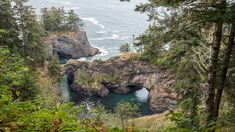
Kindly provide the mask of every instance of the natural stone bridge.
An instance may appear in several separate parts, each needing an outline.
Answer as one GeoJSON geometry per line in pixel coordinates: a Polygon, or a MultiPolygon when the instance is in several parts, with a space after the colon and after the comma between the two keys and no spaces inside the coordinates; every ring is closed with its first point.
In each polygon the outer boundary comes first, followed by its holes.
{"type": "Polygon", "coordinates": [[[137,60],[134,54],[125,54],[125,55],[114,57],[106,61],[101,61],[97,60],[93,62],[79,62],[75,60],[71,60],[65,65],[63,65],[63,73],[69,74],[69,80],[72,89],[78,93],[78,95],[85,97],[90,96],[98,96],[103,97],[108,95],[110,90],[120,94],[124,94],[138,90],[144,87],[148,89],[149,93],[148,99],[150,108],[154,113],[160,113],[170,109],[174,109],[176,105],[177,101],[177,97],[176,93],[172,90],[171,86],[174,81],[173,76],[166,70],[160,69],[153,66],[147,62],[137,60]]]}

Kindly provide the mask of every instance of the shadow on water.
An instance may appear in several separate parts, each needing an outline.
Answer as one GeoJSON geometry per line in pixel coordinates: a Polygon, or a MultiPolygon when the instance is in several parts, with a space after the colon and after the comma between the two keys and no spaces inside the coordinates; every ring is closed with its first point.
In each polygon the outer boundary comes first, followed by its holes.
{"type": "Polygon", "coordinates": [[[89,105],[91,105],[91,107],[98,103],[100,103],[109,111],[113,111],[116,105],[120,102],[124,101],[136,104],[139,106],[139,111],[141,115],[150,115],[151,113],[148,102],[147,98],[149,93],[146,88],[142,88],[144,89],[138,90],[138,91],[123,95],[121,94],[119,94],[112,92],[111,91],[107,97],[100,98],[102,97],[92,97],[84,99],[83,99],[76,94],[75,92],[71,91],[70,93],[71,101],[76,103],[78,104],[82,102],[86,102],[89,105]]]}

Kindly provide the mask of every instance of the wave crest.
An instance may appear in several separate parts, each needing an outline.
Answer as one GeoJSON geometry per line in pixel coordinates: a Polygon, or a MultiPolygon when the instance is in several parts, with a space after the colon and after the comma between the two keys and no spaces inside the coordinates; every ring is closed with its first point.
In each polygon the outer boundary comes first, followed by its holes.
{"type": "Polygon", "coordinates": [[[93,23],[94,25],[98,25],[99,26],[103,29],[105,29],[105,26],[104,25],[99,23],[99,21],[95,18],[90,17],[88,18],[81,18],[85,21],[87,21],[93,23]]]}

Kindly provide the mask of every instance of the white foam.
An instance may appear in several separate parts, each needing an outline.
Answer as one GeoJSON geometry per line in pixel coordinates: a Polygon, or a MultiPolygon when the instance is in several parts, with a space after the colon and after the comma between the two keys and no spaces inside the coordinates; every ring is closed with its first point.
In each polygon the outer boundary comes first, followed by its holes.
{"type": "Polygon", "coordinates": [[[135,92],[135,94],[137,98],[140,102],[147,102],[149,92],[148,91],[146,88],[142,88],[144,89],[141,89],[135,92]]]}
{"type": "Polygon", "coordinates": [[[105,26],[104,25],[99,23],[99,21],[95,18],[81,18],[85,21],[87,21],[99,26],[100,27],[103,29],[105,29],[105,26]]]}
{"type": "Polygon", "coordinates": [[[86,57],[82,57],[82,58],[77,59],[77,61],[87,61],[86,57]]]}
{"type": "Polygon", "coordinates": [[[97,18],[81,18],[85,21],[88,21],[96,25],[100,24],[98,23],[100,22],[95,19],[97,18]]]}
{"type": "Polygon", "coordinates": [[[98,48],[101,53],[101,54],[98,55],[100,56],[106,56],[108,53],[109,52],[101,48],[95,47],[98,48]]]}
{"type": "Polygon", "coordinates": [[[116,34],[112,34],[112,39],[119,39],[121,37],[116,34]]]}
{"type": "Polygon", "coordinates": [[[99,30],[101,31],[96,31],[96,33],[101,34],[105,34],[109,32],[106,30],[99,30]]]}
{"type": "Polygon", "coordinates": [[[94,56],[90,58],[87,57],[83,57],[76,60],[78,61],[86,61],[86,62],[88,61],[92,61],[97,58],[100,57],[108,55],[109,52],[99,47],[93,46],[92,44],[92,47],[99,49],[99,50],[101,53],[94,56]]]}
{"type": "Polygon", "coordinates": [[[70,5],[72,3],[65,1],[67,0],[47,0],[47,1],[55,3],[62,4],[70,5]]]}
{"type": "MultiPolygon", "coordinates": [[[[110,36],[101,37],[90,39],[96,41],[109,40],[125,40],[129,39],[129,36],[125,36],[121,37],[120,36],[116,34],[113,34],[110,36]]],[[[99,32],[100,33],[98,30],[97,34],[99,32]]]]}
{"type": "Polygon", "coordinates": [[[80,8],[78,7],[71,7],[67,8],[63,8],[66,10],[78,10],[80,8]]]}
{"type": "Polygon", "coordinates": [[[105,29],[105,26],[101,24],[98,24],[98,26],[99,26],[103,29],[105,29]]]}
{"type": "Polygon", "coordinates": [[[109,52],[103,49],[104,48],[97,47],[93,45],[91,46],[100,50],[98,51],[102,52],[96,56],[106,56],[108,53],[109,52]]]}

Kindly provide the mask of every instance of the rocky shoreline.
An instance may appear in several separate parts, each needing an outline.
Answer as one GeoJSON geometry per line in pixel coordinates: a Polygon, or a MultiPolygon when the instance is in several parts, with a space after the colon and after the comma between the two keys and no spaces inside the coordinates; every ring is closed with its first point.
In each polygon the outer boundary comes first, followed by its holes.
{"type": "Polygon", "coordinates": [[[46,39],[45,41],[47,45],[48,54],[50,55],[57,54],[60,58],[69,59],[77,59],[83,57],[90,57],[100,53],[99,49],[95,48],[90,45],[85,31],[78,31],[74,32],[68,32],[50,33],[49,35],[46,39]]]}
{"type": "Polygon", "coordinates": [[[171,87],[172,83],[174,82],[174,78],[169,71],[157,68],[145,61],[141,61],[137,59],[136,54],[129,53],[123,55],[111,58],[109,60],[105,61],[96,60],[92,62],[85,62],[73,60],[69,60],[66,64],[62,66],[63,72],[64,73],[68,74],[71,89],[75,91],[79,96],[84,98],[93,96],[104,97],[108,95],[110,91],[120,94],[126,94],[143,88],[144,87],[149,91],[148,100],[150,109],[154,113],[161,113],[165,111],[175,109],[177,102],[177,95],[171,87]]]}

